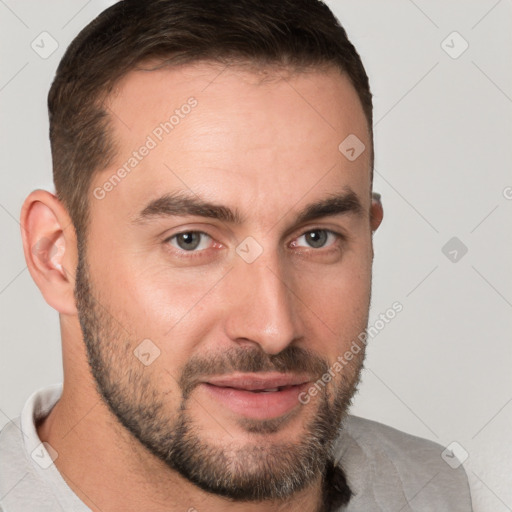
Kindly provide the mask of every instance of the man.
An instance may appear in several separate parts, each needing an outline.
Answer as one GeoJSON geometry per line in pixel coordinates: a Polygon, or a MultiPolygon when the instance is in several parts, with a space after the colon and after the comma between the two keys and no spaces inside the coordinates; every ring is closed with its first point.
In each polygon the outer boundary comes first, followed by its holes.
{"type": "Polygon", "coordinates": [[[273,511],[472,510],[464,469],[452,470],[441,458],[441,446],[347,414],[363,365],[371,288],[372,236],[384,217],[378,195],[372,195],[373,144],[371,92],[361,59],[327,6],[315,0],[158,0],[142,2],[125,0],[106,10],[77,36],[61,61],[49,95],[50,128],[56,195],[38,189],[27,197],[20,216],[27,267],[47,302],[60,313],[65,383],[34,392],[16,421],[7,425],[0,434],[0,492],[3,511],[273,511]]]}

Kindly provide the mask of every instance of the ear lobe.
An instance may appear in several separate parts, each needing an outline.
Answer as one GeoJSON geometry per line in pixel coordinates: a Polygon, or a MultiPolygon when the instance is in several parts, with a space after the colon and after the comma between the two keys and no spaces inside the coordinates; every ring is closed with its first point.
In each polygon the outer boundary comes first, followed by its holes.
{"type": "Polygon", "coordinates": [[[381,200],[381,195],[376,192],[372,193],[372,198],[370,216],[370,221],[372,232],[376,230],[380,225],[383,219],[383,208],[381,200]]]}
{"type": "Polygon", "coordinates": [[[22,230],[23,245],[26,263],[32,277],[49,305],[61,313],[66,314],[76,314],[76,310],[74,298],[74,275],[76,267],[76,237],[67,211],[56,197],[47,191],[37,190],[27,196],[22,208],[20,222],[22,230]]]}

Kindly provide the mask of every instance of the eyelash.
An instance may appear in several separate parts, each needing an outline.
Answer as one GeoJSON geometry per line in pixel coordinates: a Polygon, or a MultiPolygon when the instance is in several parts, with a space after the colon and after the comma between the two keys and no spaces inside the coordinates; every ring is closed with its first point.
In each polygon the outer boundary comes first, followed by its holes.
{"type": "MultiPolygon", "coordinates": [[[[206,249],[187,251],[181,248],[173,247],[172,251],[180,257],[186,258],[188,259],[203,256],[206,249]]],[[[341,233],[325,228],[313,228],[302,233],[298,238],[314,232],[324,232],[329,235],[333,235],[336,237],[338,242],[342,242],[346,241],[346,236],[341,233]]],[[[189,231],[183,231],[175,234],[165,239],[163,243],[170,245],[170,241],[177,238],[178,236],[186,234],[197,234],[204,235],[213,240],[213,238],[205,232],[191,230],[189,231]]],[[[324,247],[318,248],[310,247],[310,250],[318,251],[331,252],[334,250],[339,250],[339,245],[335,242],[330,245],[326,251],[324,247]]],[[[307,249],[306,247],[300,246],[300,249],[307,249]]]]}

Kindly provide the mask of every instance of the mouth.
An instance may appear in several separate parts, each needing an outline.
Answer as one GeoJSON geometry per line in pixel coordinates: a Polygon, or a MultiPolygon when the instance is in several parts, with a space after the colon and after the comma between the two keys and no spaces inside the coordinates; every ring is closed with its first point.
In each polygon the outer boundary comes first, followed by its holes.
{"type": "Polygon", "coordinates": [[[273,388],[261,389],[249,389],[239,388],[228,386],[224,386],[227,388],[236,389],[253,392],[254,393],[265,393],[281,391],[289,389],[293,387],[293,385],[288,385],[290,386],[281,386],[273,388]]]}
{"type": "Polygon", "coordinates": [[[276,373],[254,374],[234,374],[227,376],[213,377],[205,381],[209,384],[221,387],[229,387],[235,389],[240,389],[250,391],[274,391],[282,388],[286,388],[303,384],[310,381],[312,377],[305,375],[284,374],[275,372],[276,373]]]}
{"type": "Polygon", "coordinates": [[[264,420],[276,418],[287,414],[300,405],[299,394],[307,388],[311,381],[311,377],[303,375],[299,376],[295,375],[273,373],[275,374],[241,374],[211,378],[207,381],[201,383],[199,387],[203,389],[209,396],[236,414],[247,418],[264,420]]]}

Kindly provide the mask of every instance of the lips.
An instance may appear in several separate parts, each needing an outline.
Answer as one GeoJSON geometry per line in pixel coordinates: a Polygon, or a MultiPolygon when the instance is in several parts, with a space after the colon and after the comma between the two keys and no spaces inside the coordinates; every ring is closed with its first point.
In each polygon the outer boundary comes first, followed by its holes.
{"type": "MultiPolygon", "coordinates": [[[[298,398],[300,393],[306,389],[311,381],[310,377],[304,375],[300,376],[280,373],[270,374],[238,374],[227,376],[212,377],[202,382],[199,388],[201,393],[206,393],[209,401],[214,400],[222,405],[238,416],[260,420],[276,418],[285,415],[302,406],[298,398]]],[[[222,409],[217,410],[222,414],[222,409]]]]}
{"type": "Polygon", "coordinates": [[[265,376],[259,375],[243,375],[224,377],[210,378],[207,383],[214,386],[257,392],[273,392],[278,391],[303,384],[312,380],[307,376],[300,376],[285,374],[266,374],[265,376]]]}

